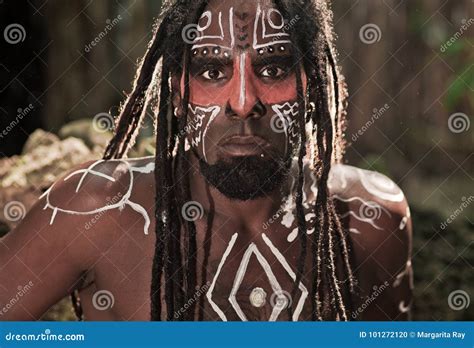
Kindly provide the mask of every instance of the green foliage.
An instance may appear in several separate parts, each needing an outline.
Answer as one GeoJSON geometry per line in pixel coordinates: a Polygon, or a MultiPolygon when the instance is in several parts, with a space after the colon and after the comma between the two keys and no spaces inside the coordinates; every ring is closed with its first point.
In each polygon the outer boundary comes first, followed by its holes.
{"type": "Polygon", "coordinates": [[[474,68],[471,63],[470,66],[465,67],[462,74],[455,78],[454,82],[450,82],[449,88],[445,97],[445,103],[450,111],[454,111],[463,98],[466,97],[471,98],[474,102],[474,98],[471,91],[474,90],[474,68]]]}

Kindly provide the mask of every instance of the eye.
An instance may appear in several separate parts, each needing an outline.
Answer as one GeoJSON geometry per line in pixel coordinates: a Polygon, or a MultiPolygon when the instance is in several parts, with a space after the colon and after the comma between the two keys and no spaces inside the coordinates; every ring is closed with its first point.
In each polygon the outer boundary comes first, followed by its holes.
{"type": "Polygon", "coordinates": [[[222,79],[225,78],[225,75],[221,70],[213,68],[212,69],[208,69],[204,71],[201,75],[204,79],[212,81],[217,81],[222,79]]]}
{"type": "Polygon", "coordinates": [[[286,75],[286,71],[283,69],[277,66],[267,66],[260,71],[260,75],[265,78],[276,79],[280,78],[286,75]]]}

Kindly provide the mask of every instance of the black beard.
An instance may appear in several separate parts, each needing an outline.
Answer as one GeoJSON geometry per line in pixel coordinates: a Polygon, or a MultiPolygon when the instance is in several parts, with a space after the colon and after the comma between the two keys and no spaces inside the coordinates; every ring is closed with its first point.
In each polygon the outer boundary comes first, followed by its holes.
{"type": "Polygon", "coordinates": [[[255,156],[249,157],[237,157],[226,161],[220,160],[215,164],[210,165],[202,159],[199,159],[201,173],[209,184],[217,189],[224,195],[230,199],[245,201],[252,200],[263,197],[282,186],[289,173],[291,165],[291,157],[286,161],[269,158],[263,158],[255,156]]]}

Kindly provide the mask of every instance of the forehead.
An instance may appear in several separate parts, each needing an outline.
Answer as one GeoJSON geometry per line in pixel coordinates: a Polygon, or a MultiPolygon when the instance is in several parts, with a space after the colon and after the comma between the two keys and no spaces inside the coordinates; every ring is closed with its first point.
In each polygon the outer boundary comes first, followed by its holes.
{"type": "Polygon", "coordinates": [[[281,13],[275,6],[272,1],[266,0],[257,1],[233,0],[211,0],[197,23],[197,36],[193,43],[193,49],[197,49],[210,46],[218,46],[225,49],[234,50],[254,50],[262,52],[270,47],[277,45],[287,45],[291,43],[290,37],[287,31],[287,23],[281,13]]]}

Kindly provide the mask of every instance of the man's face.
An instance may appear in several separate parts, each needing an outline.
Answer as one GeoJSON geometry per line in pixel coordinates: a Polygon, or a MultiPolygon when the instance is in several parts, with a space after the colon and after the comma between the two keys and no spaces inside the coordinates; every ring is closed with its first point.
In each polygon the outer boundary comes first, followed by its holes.
{"type": "MultiPolygon", "coordinates": [[[[198,22],[196,38],[191,49],[189,118],[188,125],[188,141],[191,148],[200,160],[203,173],[208,180],[230,198],[249,199],[260,196],[276,188],[275,184],[281,184],[298,144],[297,115],[298,111],[295,70],[290,37],[285,31],[288,25],[281,14],[270,1],[256,1],[212,0],[198,22]],[[229,186],[240,186],[231,188],[232,192],[227,192],[229,186]],[[249,187],[248,180],[254,181],[249,187]],[[268,180],[275,181],[271,186],[268,180]]],[[[184,77],[181,81],[182,93],[184,89],[184,77]]],[[[303,73],[302,79],[305,87],[306,81],[303,73]]]]}

